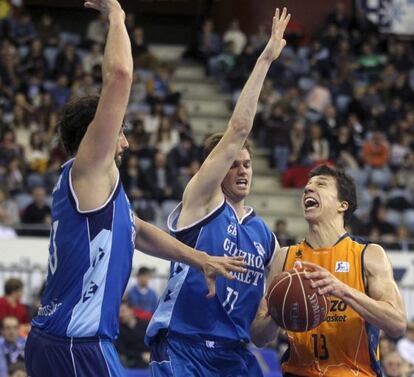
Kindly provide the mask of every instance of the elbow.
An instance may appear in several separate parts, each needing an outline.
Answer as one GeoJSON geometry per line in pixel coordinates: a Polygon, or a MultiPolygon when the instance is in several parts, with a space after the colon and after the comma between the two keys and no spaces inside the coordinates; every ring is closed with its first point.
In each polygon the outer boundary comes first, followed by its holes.
{"type": "Polygon", "coordinates": [[[131,68],[127,66],[117,66],[110,69],[109,69],[107,73],[104,75],[104,81],[109,82],[114,82],[119,84],[124,83],[131,85],[133,80],[133,75],[132,66],[131,68]]]}
{"type": "Polygon", "coordinates": [[[251,129],[251,122],[247,121],[248,120],[244,121],[241,117],[236,119],[231,119],[229,124],[231,128],[232,128],[235,135],[239,138],[247,139],[251,129]]]}
{"type": "Polygon", "coordinates": [[[402,336],[405,334],[407,326],[407,320],[405,316],[401,318],[394,324],[394,326],[387,331],[387,335],[388,335],[393,338],[397,338],[402,336]]]}

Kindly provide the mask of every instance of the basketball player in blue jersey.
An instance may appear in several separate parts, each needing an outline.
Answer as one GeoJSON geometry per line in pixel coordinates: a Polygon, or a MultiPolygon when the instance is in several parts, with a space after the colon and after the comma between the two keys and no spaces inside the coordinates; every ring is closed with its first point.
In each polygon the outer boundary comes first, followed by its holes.
{"type": "Polygon", "coordinates": [[[38,314],[33,320],[26,347],[26,364],[29,377],[123,377],[123,371],[112,343],[118,332],[118,317],[121,298],[130,275],[134,248],[155,256],[191,265],[205,274],[210,298],[215,295],[215,278],[218,274],[234,279],[230,272],[244,272],[242,258],[218,258],[195,250],[181,243],[172,237],[135,217],[119,179],[118,167],[122,153],[128,146],[125,136],[121,127],[128,100],[132,80],[132,62],[130,41],[124,24],[125,15],[117,0],[87,0],[84,7],[97,9],[108,18],[109,26],[102,70],[103,84],[100,98],[90,97],[74,101],[65,106],[59,127],[62,141],[68,153],[75,157],[63,166],[63,171],[53,191],[52,222],[47,283],[38,314]]]}
{"type": "Polygon", "coordinates": [[[165,292],[147,330],[147,341],[151,346],[151,372],[153,377],[163,376],[186,377],[228,377],[261,376],[262,372],[254,356],[246,347],[251,338],[251,327],[264,291],[265,274],[278,246],[275,236],[251,208],[243,204],[249,192],[252,177],[251,154],[247,138],[251,130],[260,92],[269,67],[278,56],[287,42],[282,37],[290,18],[285,8],[280,16],[278,8],[273,19],[272,34],[242,91],[224,135],[213,135],[206,141],[205,150],[206,158],[199,171],[188,184],[185,190],[182,203],[173,211],[168,220],[170,230],[175,237],[188,245],[218,256],[243,256],[248,270],[244,273],[234,273],[235,280],[229,281],[219,278],[217,282],[217,294],[213,300],[205,299],[207,288],[201,274],[193,268],[182,263],[172,263],[169,281],[165,292]]]}

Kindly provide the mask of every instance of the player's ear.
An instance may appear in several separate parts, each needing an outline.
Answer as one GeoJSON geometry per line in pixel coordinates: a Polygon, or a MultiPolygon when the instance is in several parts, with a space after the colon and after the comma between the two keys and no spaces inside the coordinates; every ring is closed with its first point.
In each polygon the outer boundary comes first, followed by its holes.
{"type": "Polygon", "coordinates": [[[343,213],[347,211],[349,207],[349,205],[347,201],[343,201],[341,202],[340,203],[340,207],[339,205],[338,211],[341,213],[343,213]]]}

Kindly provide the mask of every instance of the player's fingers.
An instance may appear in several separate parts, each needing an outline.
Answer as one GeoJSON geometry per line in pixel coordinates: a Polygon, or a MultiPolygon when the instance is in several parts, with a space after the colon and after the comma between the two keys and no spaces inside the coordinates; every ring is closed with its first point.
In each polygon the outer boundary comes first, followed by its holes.
{"type": "Polygon", "coordinates": [[[294,264],[294,268],[300,270],[304,269],[303,268],[302,262],[300,261],[295,261],[294,264]]]}
{"type": "Polygon", "coordinates": [[[306,272],[305,274],[305,278],[310,279],[321,279],[326,277],[326,275],[321,271],[313,271],[311,272],[306,272]]]}
{"type": "Polygon", "coordinates": [[[225,267],[227,271],[229,271],[245,273],[248,270],[242,266],[241,265],[227,264],[225,267]]]}
{"type": "Polygon", "coordinates": [[[330,280],[329,278],[324,278],[315,281],[311,281],[311,285],[313,288],[322,287],[323,287],[329,284],[330,280]]]}
{"type": "Polygon", "coordinates": [[[281,18],[277,18],[280,20],[284,20],[286,16],[287,12],[287,8],[285,7],[283,7],[282,13],[280,17],[281,18]]]}
{"type": "Polygon", "coordinates": [[[209,278],[211,277],[206,277],[206,279],[208,290],[207,298],[211,298],[215,296],[216,289],[215,288],[215,279],[209,278]]]}

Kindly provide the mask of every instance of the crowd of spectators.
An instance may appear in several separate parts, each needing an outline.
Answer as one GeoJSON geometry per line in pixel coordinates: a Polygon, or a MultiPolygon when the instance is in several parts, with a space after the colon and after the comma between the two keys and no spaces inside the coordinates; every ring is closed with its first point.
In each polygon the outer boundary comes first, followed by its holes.
{"type": "MultiPolygon", "coordinates": [[[[51,195],[62,165],[68,157],[58,141],[57,126],[59,119],[59,111],[66,102],[74,97],[99,95],[104,38],[107,26],[105,21],[100,15],[91,21],[83,34],[62,30],[47,13],[35,20],[23,9],[14,7],[0,23],[0,238],[16,237],[15,228],[22,234],[44,234],[50,223],[50,207],[51,195]]],[[[181,197],[183,188],[199,166],[200,150],[193,142],[191,125],[186,110],[180,103],[181,94],[172,87],[171,82],[174,66],[161,62],[148,50],[143,29],[135,24],[134,14],[128,14],[126,20],[131,40],[135,69],[130,101],[125,119],[125,130],[130,146],[120,170],[126,191],[136,211],[142,218],[165,226],[166,215],[181,197]]]]}
{"type": "MultiPolygon", "coordinates": [[[[377,241],[380,236],[389,243],[402,240],[407,251],[414,244],[408,240],[414,236],[414,103],[414,44],[412,40],[381,34],[374,25],[360,14],[350,17],[343,2],[336,2],[336,8],[321,25],[319,33],[311,41],[303,32],[303,27],[293,20],[287,28],[287,45],[271,68],[261,93],[253,132],[259,144],[271,150],[271,163],[285,187],[303,187],[307,179],[307,172],[317,163],[330,162],[343,168],[354,177],[360,197],[360,207],[353,220],[353,232],[377,241]]],[[[232,21],[222,36],[215,32],[213,21],[206,20],[199,34],[197,55],[205,65],[207,73],[218,79],[223,87],[236,99],[256,60],[268,39],[268,33],[262,24],[254,34],[246,35],[236,21],[232,21]]]]}

